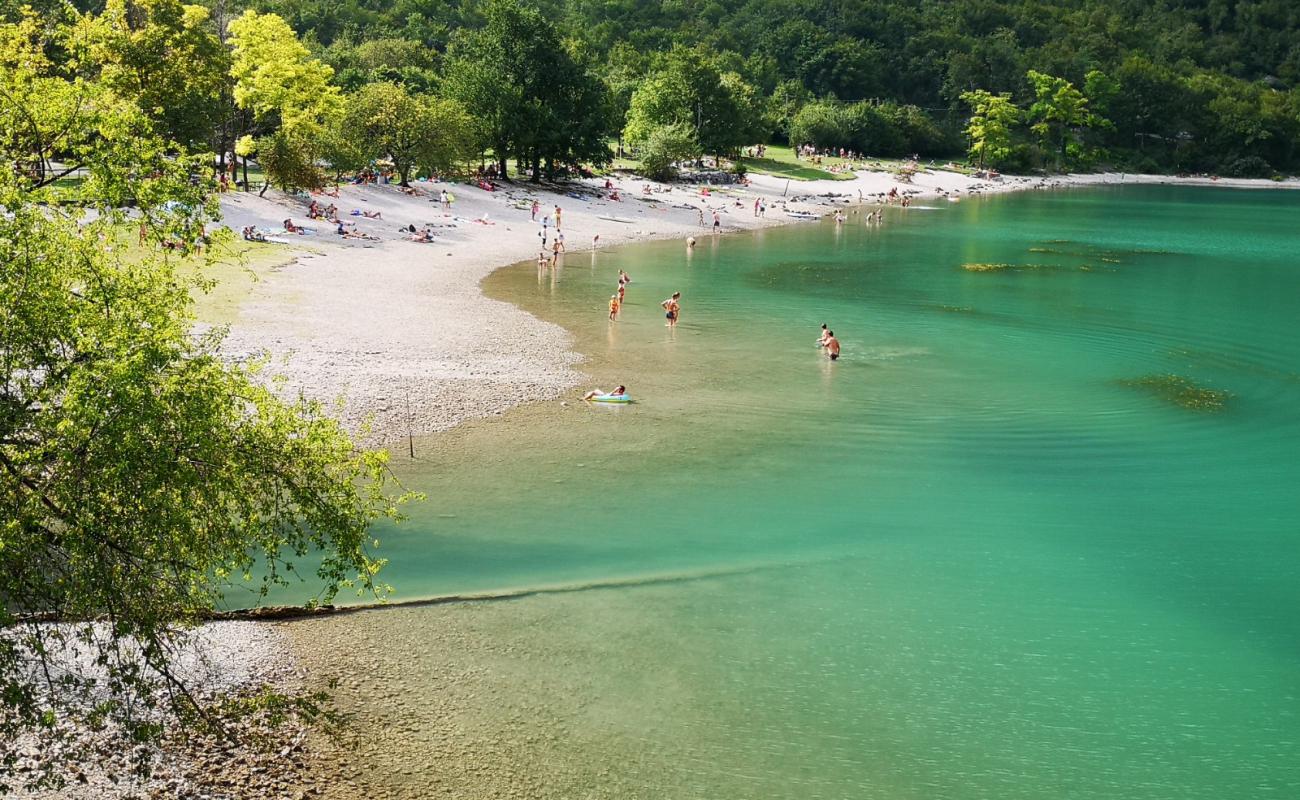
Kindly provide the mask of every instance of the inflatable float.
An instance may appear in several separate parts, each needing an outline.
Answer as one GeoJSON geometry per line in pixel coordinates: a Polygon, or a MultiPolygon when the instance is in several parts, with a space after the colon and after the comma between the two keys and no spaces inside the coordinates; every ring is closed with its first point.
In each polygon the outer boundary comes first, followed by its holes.
{"type": "Polygon", "coordinates": [[[611,403],[631,403],[630,395],[625,393],[617,395],[603,394],[594,396],[589,398],[589,402],[611,403]]]}

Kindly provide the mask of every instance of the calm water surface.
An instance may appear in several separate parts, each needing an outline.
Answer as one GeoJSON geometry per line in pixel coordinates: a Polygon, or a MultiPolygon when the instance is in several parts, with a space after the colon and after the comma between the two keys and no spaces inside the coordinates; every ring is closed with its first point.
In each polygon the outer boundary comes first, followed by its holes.
{"type": "Polygon", "coordinates": [[[1300,345],[1300,193],[1130,187],[1029,194],[887,211],[884,226],[823,223],[703,240],[690,257],[679,242],[572,255],[555,274],[524,265],[496,273],[486,291],[572,329],[597,387],[626,383],[638,403],[624,408],[548,403],[423,442],[421,460],[401,476],[431,497],[400,530],[383,532],[389,579],[403,596],[717,571],[707,586],[683,581],[673,604],[646,603],[644,625],[663,634],[629,639],[625,677],[584,733],[676,742],[694,755],[659,767],[687,798],[1239,798],[1300,796],[1300,345]],[[607,324],[604,310],[620,267],[633,275],[622,322],[607,324]],[[844,342],[842,361],[828,364],[813,344],[824,321],[844,342]],[[658,301],[681,290],[683,318],[675,333],[666,330],[658,301]],[[665,697],[654,721],[640,716],[659,692],[665,697]]]}

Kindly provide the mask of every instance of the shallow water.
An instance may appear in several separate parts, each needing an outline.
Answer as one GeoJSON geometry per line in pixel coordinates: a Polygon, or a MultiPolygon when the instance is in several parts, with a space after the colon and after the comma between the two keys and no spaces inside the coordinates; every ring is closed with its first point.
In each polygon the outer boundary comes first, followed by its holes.
{"type": "MultiPolygon", "coordinates": [[[[630,740],[629,749],[673,743],[673,762],[652,767],[662,796],[881,798],[1226,798],[1300,794],[1300,507],[1293,488],[1300,482],[1300,193],[1131,187],[1014,195],[887,212],[884,226],[820,223],[703,240],[691,256],[676,242],[573,255],[553,274],[525,264],[494,274],[485,289],[573,330],[597,387],[626,383],[637,402],[628,408],[546,403],[420,443],[421,459],[398,473],[431,497],[399,531],[381,531],[398,597],[718,571],[710,581],[610,590],[645,601],[636,636],[598,660],[608,674],[580,738],[630,740]],[[619,267],[633,276],[621,322],[603,319],[619,267]],[[831,365],[813,345],[822,321],[844,341],[844,358],[831,365]],[[674,290],[683,291],[682,323],[669,332],[657,303],[674,290]]],[[[574,614],[552,614],[525,633],[540,642],[575,624],[574,614]]],[[[602,630],[600,591],[580,624],[602,630]]],[[[583,670],[572,654],[538,670],[583,670]]]]}

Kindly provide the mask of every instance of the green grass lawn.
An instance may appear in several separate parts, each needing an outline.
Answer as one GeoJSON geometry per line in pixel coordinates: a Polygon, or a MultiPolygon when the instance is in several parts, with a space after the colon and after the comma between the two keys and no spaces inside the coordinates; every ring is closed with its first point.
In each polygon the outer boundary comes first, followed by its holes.
{"type": "MultiPolygon", "coordinates": [[[[776,146],[767,146],[765,158],[741,158],[742,162],[749,172],[796,180],[851,180],[854,176],[851,172],[841,173],[832,173],[823,168],[813,165],[806,160],[795,159],[793,148],[776,146]]],[[[823,166],[840,163],[840,159],[824,159],[823,166]]]]}
{"type": "Polygon", "coordinates": [[[194,285],[191,290],[197,319],[202,322],[220,325],[233,323],[237,319],[240,307],[251,294],[256,284],[276,269],[290,263],[304,251],[300,248],[276,243],[249,242],[227,232],[218,237],[203,255],[194,254],[184,255],[170,251],[156,251],[153,245],[140,245],[134,225],[123,226],[117,237],[123,258],[129,262],[141,260],[148,255],[159,253],[174,265],[178,277],[184,281],[197,283],[201,278],[205,286],[194,285]]]}
{"type": "Polygon", "coordinates": [[[256,284],[278,268],[291,263],[302,251],[295,247],[273,243],[249,242],[237,237],[232,240],[214,245],[207,261],[198,257],[184,258],[178,266],[178,273],[185,278],[200,277],[214,283],[206,289],[196,287],[193,292],[196,315],[200,321],[215,324],[230,324],[237,319],[240,307],[251,294],[256,284]]]}

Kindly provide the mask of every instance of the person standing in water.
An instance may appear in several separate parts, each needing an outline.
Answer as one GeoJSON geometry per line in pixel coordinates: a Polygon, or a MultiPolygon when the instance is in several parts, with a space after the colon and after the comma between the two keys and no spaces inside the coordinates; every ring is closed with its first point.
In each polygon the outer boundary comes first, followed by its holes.
{"type": "Polygon", "coordinates": [[[616,294],[611,296],[609,303],[609,320],[613,321],[617,320],[621,307],[620,295],[616,294]]]}
{"type": "Polygon", "coordinates": [[[674,292],[672,296],[661,303],[666,312],[667,326],[674,329],[678,321],[680,313],[680,292],[674,292]]]}
{"type": "Polygon", "coordinates": [[[823,323],[821,327],[821,332],[816,343],[817,347],[825,347],[827,341],[830,337],[830,332],[826,323],[823,323]]]}
{"type": "Polygon", "coordinates": [[[835,337],[833,331],[827,331],[828,335],[823,345],[830,360],[835,361],[839,359],[841,348],[840,343],[835,337]]]}

